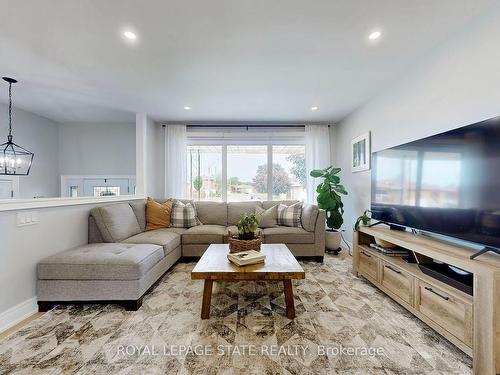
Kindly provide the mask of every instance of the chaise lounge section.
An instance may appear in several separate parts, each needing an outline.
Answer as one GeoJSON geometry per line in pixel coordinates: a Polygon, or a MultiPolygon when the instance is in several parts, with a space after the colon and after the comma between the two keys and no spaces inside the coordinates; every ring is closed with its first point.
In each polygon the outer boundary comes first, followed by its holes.
{"type": "MultiPolygon", "coordinates": [[[[242,215],[255,213],[256,207],[267,209],[278,204],[292,205],[298,201],[257,201],[224,203],[220,202],[194,202],[183,200],[195,204],[200,225],[189,228],[165,228],[146,231],[146,200],[102,206],[92,210],[89,217],[89,244],[64,251],[44,259],[38,265],[38,301],[39,311],[46,311],[57,304],[92,302],[97,303],[117,303],[122,305],[128,310],[136,310],[141,306],[143,297],[175,263],[181,260],[191,260],[201,257],[210,244],[227,243],[230,236],[237,233],[236,224],[242,215]]],[[[319,261],[323,261],[325,242],[325,212],[314,205],[305,204],[302,209],[301,223],[302,227],[291,227],[279,226],[259,229],[264,243],[285,243],[296,257],[319,261]]]]}

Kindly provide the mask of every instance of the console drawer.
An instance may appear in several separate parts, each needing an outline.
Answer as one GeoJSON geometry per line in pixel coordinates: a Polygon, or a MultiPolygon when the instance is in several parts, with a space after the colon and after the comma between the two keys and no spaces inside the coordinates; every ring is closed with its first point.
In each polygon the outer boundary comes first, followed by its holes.
{"type": "Polygon", "coordinates": [[[378,282],[378,258],[371,254],[367,251],[363,249],[360,249],[359,262],[359,271],[365,276],[372,279],[374,281],[378,282]]]}
{"type": "Polygon", "coordinates": [[[419,280],[416,298],[416,307],[419,311],[463,342],[468,346],[472,348],[473,308],[472,303],[467,302],[453,295],[434,286],[419,280]]]}
{"type": "Polygon", "coordinates": [[[413,306],[414,277],[402,269],[387,262],[382,261],[382,267],[381,284],[391,292],[393,293],[405,302],[413,306]]]}

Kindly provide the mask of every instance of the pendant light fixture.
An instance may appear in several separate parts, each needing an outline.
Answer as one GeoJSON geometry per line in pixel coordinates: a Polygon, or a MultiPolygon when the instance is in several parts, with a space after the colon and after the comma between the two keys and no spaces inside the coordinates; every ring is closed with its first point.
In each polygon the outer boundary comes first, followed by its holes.
{"type": "Polygon", "coordinates": [[[12,129],[12,85],[18,82],[17,80],[7,77],[3,77],[4,81],[8,82],[9,86],[9,132],[7,138],[7,142],[0,145],[0,175],[28,175],[31,167],[34,155],[33,153],[18,145],[13,142],[12,129]]]}

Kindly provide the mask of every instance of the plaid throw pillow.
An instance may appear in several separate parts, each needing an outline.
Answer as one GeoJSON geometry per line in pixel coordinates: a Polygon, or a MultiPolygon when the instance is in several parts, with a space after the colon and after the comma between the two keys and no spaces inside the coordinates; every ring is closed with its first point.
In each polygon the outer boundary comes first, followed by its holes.
{"type": "Polygon", "coordinates": [[[301,223],[302,203],[298,202],[290,206],[288,206],[281,204],[278,207],[278,225],[282,226],[295,227],[302,227],[301,223]]]}
{"type": "Polygon", "coordinates": [[[171,227],[182,228],[189,228],[198,225],[196,210],[193,204],[189,203],[185,204],[179,201],[176,201],[172,208],[171,219],[171,227]]]}

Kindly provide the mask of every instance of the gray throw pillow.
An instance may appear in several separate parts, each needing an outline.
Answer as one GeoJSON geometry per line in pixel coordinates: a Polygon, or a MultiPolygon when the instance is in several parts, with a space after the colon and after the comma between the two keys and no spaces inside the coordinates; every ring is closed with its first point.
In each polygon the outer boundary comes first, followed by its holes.
{"type": "Polygon", "coordinates": [[[259,227],[262,228],[268,228],[277,227],[278,225],[278,205],[276,205],[266,210],[260,207],[256,207],[255,209],[255,213],[259,220],[259,227]]]}

